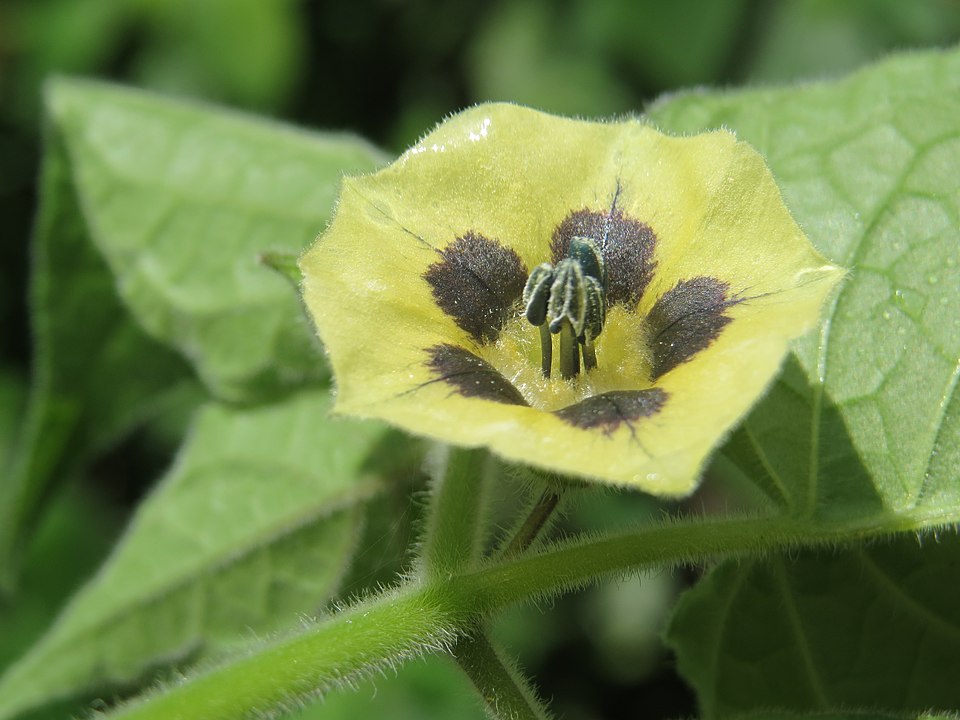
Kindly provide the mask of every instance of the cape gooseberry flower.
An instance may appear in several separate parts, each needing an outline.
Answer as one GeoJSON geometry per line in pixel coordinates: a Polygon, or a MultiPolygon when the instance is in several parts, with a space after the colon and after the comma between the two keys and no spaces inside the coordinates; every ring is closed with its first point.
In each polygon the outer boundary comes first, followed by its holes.
{"type": "Polygon", "coordinates": [[[448,119],[388,167],[372,175],[345,179],[332,225],[301,259],[305,301],[329,354],[337,384],[336,411],[379,418],[416,433],[461,446],[486,446],[504,458],[566,474],[637,487],[661,495],[682,495],[693,490],[704,458],[758,397],[778,369],[791,340],[816,323],[824,298],[843,273],[816,252],[786,210],[773,178],[758,153],[726,130],[682,138],[666,136],[638,121],[594,123],[554,117],[513,105],[481,105],[448,119]]]}

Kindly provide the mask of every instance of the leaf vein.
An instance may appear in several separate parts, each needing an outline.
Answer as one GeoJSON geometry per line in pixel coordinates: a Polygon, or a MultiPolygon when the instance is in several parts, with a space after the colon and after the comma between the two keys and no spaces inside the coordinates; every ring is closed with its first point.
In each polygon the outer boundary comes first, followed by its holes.
{"type": "Polygon", "coordinates": [[[950,636],[960,643],[960,627],[934,612],[928,607],[922,604],[909,594],[888,575],[866,551],[860,549],[863,567],[873,579],[875,584],[889,595],[891,600],[897,602],[911,615],[923,625],[934,628],[939,632],[950,636]]]}
{"type": "Polygon", "coordinates": [[[781,560],[770,564],[783,598],[783,607],[786,612],[788,620],[796,638],[796,646],[800,654],[803,666],[806,671],[817,704],[823,709],[828,709],[831,703],[825,689],[822,679],[817,671],[817,664],[813,656],[812,650],[808,643],[802,620],[794,600],[794,595],[781,560]]]}

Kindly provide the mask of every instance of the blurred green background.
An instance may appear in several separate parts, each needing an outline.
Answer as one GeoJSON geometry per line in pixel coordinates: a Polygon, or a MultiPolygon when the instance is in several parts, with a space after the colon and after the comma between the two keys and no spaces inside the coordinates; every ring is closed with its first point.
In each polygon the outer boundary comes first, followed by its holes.
{"type": "MultiPolygon", "coordinates": [[[[730,86],[792,82],[839,75],[892,51],[954,44],[960,37],[960,4],[955,0],[670,0],[504,0],[483,2],[378,0],[0,0],[0,468],[8,454],[29,379],[31,354],[27,306],[30,226],[36,211],[43,80],[53,74],[91,75],[238,108],[319,130],[352,130],[397,153],[450,112],[483,100],[509,100],[564,114],[597,117],[640,111],[660,94],[699,85],[730,86]]],[[[674,596],[690,577],[665,575],[613,584],[558,601],[554,607],[511,612],[496,628],[565,718],[693,715],[694,700],[672,670],[658,638],[674,596]]],[[[136,436],[94,466],[51,505],[32,548],[23,601],[0,609],[0,669],[32,640],[71,591],[100,561],[130,509],[173,454],[176,431],[136,436]]],[[[304,713],[301,717],[481,717],[461,677],[441,660],[432,660],[304,713]]],[[[578,509],[568,521],[582,527],[657,510],[645,498],[605,497],[578,509]]]]}

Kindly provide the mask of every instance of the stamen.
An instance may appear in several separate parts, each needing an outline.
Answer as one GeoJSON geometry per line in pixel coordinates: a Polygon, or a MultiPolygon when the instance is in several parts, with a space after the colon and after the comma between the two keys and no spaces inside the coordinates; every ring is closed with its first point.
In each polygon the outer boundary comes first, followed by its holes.
{"type": "Polygon", "coordinates": [[[550,324],[551,333],[559,333],[564,320],[570,322],[578,337],[582,333],[585,321],[586,309],[586,297],[584,289],[585,281],[581,266],[575,261],[567,257],[557,265],[554,276],[554,281],[551,287],[547,314],[550,324]]]}
{"type": "Polygon", "coordinates": [[[583,342],[581,350],[582,350],[584,370],[587,371],[597,367],[597,359],[594,345],[592,341],[587,340],[583,342]]]}
{"type": "Polygon", "coordinates": [[[605,298],[603,287],[594,277],[587,275],[585,279],[585,298],[587,306],[583,331],[579,339],[582,344],[583,361],[585,370],[590,370],[597,366],[596,354],[593,340],[602,332],[605,321],[605,298]]]}
{"type": "Polygon", "coordinates": [[[549,263],[542,263],[532,270],[523,291],[523,301],[525,305],[525,316],[531,324],[538,326],[544,323],[547,317],[548,305],[551,286],[554,280],[554,267],[549,263]]]}
{"type": "Polygon", "coordinates": [[[547,378],[551,377],[552,355],[552,338],[547,321],[548,307],[551,286],[554,280],[554,267],[549,263],[542,263],[533,269],[527,281],[523,294],[523,300],[525,304],[525,316],[530,323],[540,327],[541,347],[541,364],[543,376],[547,378]]]}
{"type": "Polygon", "coordinates": [[[580,346],[574,329],[569,320],[563,319],[559,328],[560,340],[560,374],[563,379],[571,379],[580,373],[580,346]]]}
{"type": "Polygon", "coordinates": [[[533,269],[524,289],[525,316],[530,323],[540,328],[541,344],[541,366],[544,377],[551,377],[552,353],[552,334],[560,334],[560,373],[562,378],[570,379],[579,374],[581,349],[584,369],[589,370],[598,366],[593,340],[601,333],[605,321],[606,301],[605,297],[606,279],[605,263],[598,244],[591,238],[576,236],[571,239],[568,255],[555,266],[544,262],[533,269]]]}
{"type": "Polygon", "coordinates": [[[576,261],[581,267],[585,275],[593,277],[605,288],[607,283],[607,276],[605,264],[600,248],[597,242],[590,238],[581,236],[575,236],[571,239],[568,251],[568,257],[576,261]]]}
{"type": "Polygon", "coordinates": [[[547,323],[543,322],[539,327],[540,331],[542,366],[542,373],[545,378],[550,378],[551,374],[552,358],[552,351],[553,339],[547,323]]]}

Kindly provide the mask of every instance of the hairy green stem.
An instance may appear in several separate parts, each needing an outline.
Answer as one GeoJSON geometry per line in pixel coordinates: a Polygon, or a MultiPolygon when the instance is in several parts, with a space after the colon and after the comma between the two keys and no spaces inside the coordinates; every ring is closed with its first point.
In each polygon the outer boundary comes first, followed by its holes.
{"type": "MultiPolygon", "coordinates": [[[[471,680],[491,716],[502,720],[544,720],[550,716],[546,708],[516,664],[506,659],[494,646],[482,625],[478,623],[474,630],[461,637],[453,649],[453,655],[459,666],[471,680]]],[[[503,551],[504,556],[518,555],[526,551],[541,533],[560,501],[560,492],[548,485],[540,494],[503,551]]]]}
{"type": "Polygon", "coordinates": [[[520,555],[530,547],[546,525],[550,517],[557,507],[561,497],[559,491],[549,486],[542,492],[525,518],[523,522],[504,549],[502,554],[504,558],[520,555]]]}
{"type": "Polygon", "coordinates": [[[477,689],[492,718],[507,720],[546,720],[551,717],[531,686],[513,662],[506,658],[500,650],[495,647],[484,630],[478,626],[475,631],[457,641],[454,651],[458,663],[477,689]]]}
{"type": "Polygon", "coordinates": [[[273,713],[336,687],[350,684],[376,670],[397,665],[405,659],[423,652],[445,649],[454,643],[457,631],[469,621],[467,616],[450,615],[451,608],[465,607],[462,602],[441,597],[436,587],[411,586],[390,592],[336,614],[294,636],[270,643],[179,681],[118,709],[107,715],[113,720],[229,720],[252,717],[273,717],[273,713]]]}
{"type": "MultiPolygon", "coordinates": [[[[432,488],[426,532],[421,545],[421,578],[442,580],[474,568],[480,558],[485,528],[483,506],[489,456],[485,450],[468,450],[453,448],[449,454],[445,471],[432,488]]],[[[461,638],[452,649],[453,658],[473,682],[478,693],[494,717],[543,720],[546,714],[529,685],[515,667],[506,663],[491,644],[479,625],[461,638]]],[[[540,531],[560,498],[555,491],[548,489],[543,494],[514,537],[515,552],[520,552],[528,546],[540,531]]]]}
{"type": "Polygon", "coordinates": [[[422,584],[414,582],[339,613],[301,631],[298,635],[271,643],[178,682],[137,703],[119,708],[107,717],[115,720],[224,720],[265,714],[295,701],[422,652],[449,646],[457,637],[472,629],[486,614],[521,601],[551,596],[610,574],[660,568],[734,556],[753,555],[794,548],[830,545],[918,529],[918,524],[933,526],[960,522],[954,512],[915,518],[882,515],[869,521],[826,526],[780,517],[679,521],[613,537],[569,541],[536,554],[511,558],[465,574],[432,579],[422,584]]]}
{"type": "MultiPolygon", "coordinates": [[[[910,529],[907,523],[877,521],[867,524],[815,525],[807,521],[778,517],[757,517],[753,518],[699,519],[677,521],[629,533],[593,539],[574,538],[547,548],[541,553],[509,558],[454,579],[458,596],[464,595],[474,599],[478,612],[488,612],[527,600],[555,595],[612,574],[693,564],[730,557],[755,555],[802,547],[814,547],[847,543],[910,529]]],[[[944,518],[942,522],[954,522],[958,520],[944,518]]]]}
{"type": "Polygon", "coordinates": [[[419,566],[422,577],[443,577],[470,569],[478,559],[485,527],[485,507],[484,488],[489,460],[486,449],[471,449],[451,448],[443,475],[433,484],[425,531],[421,544],[419,566]]]}

